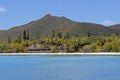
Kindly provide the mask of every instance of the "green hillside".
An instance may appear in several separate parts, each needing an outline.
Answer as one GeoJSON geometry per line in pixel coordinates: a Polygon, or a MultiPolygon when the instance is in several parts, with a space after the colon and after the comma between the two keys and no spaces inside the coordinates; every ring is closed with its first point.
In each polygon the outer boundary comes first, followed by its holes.
{"type": "Polygon", "coordinates": [[[22,34],[24,30],[29,30],[30,38],[31,39],[35,39],[37,37],[48,36],[52,36],[53,30],[57,35],[60,31],[62,34],[64,38],[68,33],[71,37],[73,35],[82,36],[80,37],[84,36],[88,36],[89,33],[92,36],[100,36],[109,35],[116,34],[120,34],[120,28],[114,28],[114,26],[110,27],[102,26],[104,25],[90,23],[80,22],[76,22],[71,20],[64,17],[59,17],[53,16],[49,14],[47,14],[47,15],[40,19],[36,20],[24,25],[20,26],[14,27],[8,30],[0,31],[0,42],[8,42],[9,35],[11,38],[11,40],[16,40],[20,34],[22,34]]]}

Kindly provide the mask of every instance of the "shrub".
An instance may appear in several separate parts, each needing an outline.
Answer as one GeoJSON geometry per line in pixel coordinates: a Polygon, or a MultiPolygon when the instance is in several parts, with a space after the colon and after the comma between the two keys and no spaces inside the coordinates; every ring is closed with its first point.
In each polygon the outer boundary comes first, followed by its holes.
{"type": "MultiPolygon", "coordinates": [[[[8,47],[10,50],[12,50],[12,52],[14,52],[14,53],[18,53],[18,52],[27,52],[27,48],[23,44],[20,44],[20,43],[11,43],[11,44],[10,43],[8,47]]],[[[11,51],[10,51],[11,52],[11,51]]]]}
{"type": "Polygon", "coordinates": [[[106,42],[105,45],[104,44],[102,48],[104,52],[111,52],[112,48],[112,43],[110,42],[106,42]]]}
{"type": "Polygon", "coordinates": [[[50,48],[52,52],[56,52],[58,50],[57,46],[51,46],[50,48]]]}
{"type": "Polygon", "coordinates": [[[91,46],[90,45],[86,45],[82,48],[82,52],[92,52],[91,46]]]}

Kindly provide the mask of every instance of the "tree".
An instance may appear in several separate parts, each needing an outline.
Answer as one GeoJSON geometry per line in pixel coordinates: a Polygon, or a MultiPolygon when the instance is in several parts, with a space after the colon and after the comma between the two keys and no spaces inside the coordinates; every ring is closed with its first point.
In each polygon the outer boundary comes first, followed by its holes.
{"type": "Polygon", "coordinates": [[[66,38],[69,39],[70,37],[68,31],[67,34],[66,38]]]}
{"type": "Polygon", "coordinates": [[[102,39],[97,43],[101,46],[103,46],[105,43],[105,39],[102,39]]]}
{"type": "Polygon", "coordinates": [[[62,32],[60,32],[56,35],[60,38],[62,38],[62,32]]]}
{"type": "Polygon", "coordinates": [[[18,42],[20,42],[20,36],[18,35],[17,43],[18,42]]]}
{"type": "Polygon", "coordinates": [[[19,36],[18,34],[17,38],[15,42],[17,42],[21,43],[22,39],[22,35],[20,30],[19,36]]]}
{"type": "Polygon", "coordinates": [[[29,29],[27,29],[27,34],[26,39],[29,40],[29,29]]]}
{"type": "Polygon", "coordinates": [[[103,51],[107,52],[111,52],[112,48],[112,43],[110,42],[106,42],[105,45],[103,45],[102,49],[103,47],[103,51]]]}
{"type": "Polygon", "coordinates": [[[53,29],[52,33],[52,37],[55,37],[55,31],[53,29]]]}
{"type": "Polygon", "coordinates": [[[25,47],[23,43],[13,42],[15,43],[10,43],[9,45],[9,49],[12,50],[10,51],[15,53],[22,52],[27,52],[27,48],[25,47]]]}
{"type": "Polygon", "coordinates": [[[22,40],[22,34],[20,30],[20,43],[22,40]]]}
{"type": "Polygon", "coordinates": [[[88,30],[87,37],[91,37],[91,34],[88,30]]]}
{"type": "Polygon", "coordinates": [[[11,36],[9,35],[8,39],[8,43],[11,43],[11,36]]]}
{"type": "Polygon", "coordinates": [[[115,35],[118,36],[119,36],[119,33],[117,31],[115,35]]]}
{"type": "Polygon", "coordinates": [[[58,51],[57,50],[57,46],[51,46],[50,48],[52,52],[58,51]]]}
{"type": "Polygon", "coordinates": [[[79,36],[75,33],[74,36],[77,37],[79,36]]]}
{"type": "Polygon", "coordinates": [[[24,29],[23,34],[23,39],[26,40],[27,38],[26,31],[24,29]]]}

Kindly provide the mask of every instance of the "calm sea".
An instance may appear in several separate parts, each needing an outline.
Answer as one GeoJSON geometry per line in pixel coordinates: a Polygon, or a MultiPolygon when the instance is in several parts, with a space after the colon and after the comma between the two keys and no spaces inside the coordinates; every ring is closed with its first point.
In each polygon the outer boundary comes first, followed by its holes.
{"type": "Polygon", "coordinates": [[[120,80],[120,56],[0,56],[0,80],[120,80]]]}

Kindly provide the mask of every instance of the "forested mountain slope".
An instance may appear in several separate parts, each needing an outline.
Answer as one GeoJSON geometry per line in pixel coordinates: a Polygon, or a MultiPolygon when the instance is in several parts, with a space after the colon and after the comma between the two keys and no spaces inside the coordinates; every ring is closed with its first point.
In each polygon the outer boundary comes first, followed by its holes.
{"type": "Polygon", "coordinates": [[[103,25],[90,23],[82,22],[76,22],[71,20],[64,17],[61,17],[53,16],[49,14],[45,15],[43,18],[30,22],[30,23],[15,27],[12,28],[8,30],[0,31],[0,41],[3,42],[7,42],[9,38],[9,36],[10,36],[12,40],[16,40],[21,33],[22,35],[24,30],[29,30],[29,34],[31,39],[35,39],[38,35],[39,37],[46,36],[52,36],[53,30],[57,35],[60,31],[62,34],[64,38],[68,33],[71,37],[72,35],[83,36],[87,36],[89,34],[92,36],[100,36],[109,35],[116,34],[120,34],[120,26],[118,29],[115,25],[115,28],[114,25],[109,27],[107,27],[103,25]]]}

